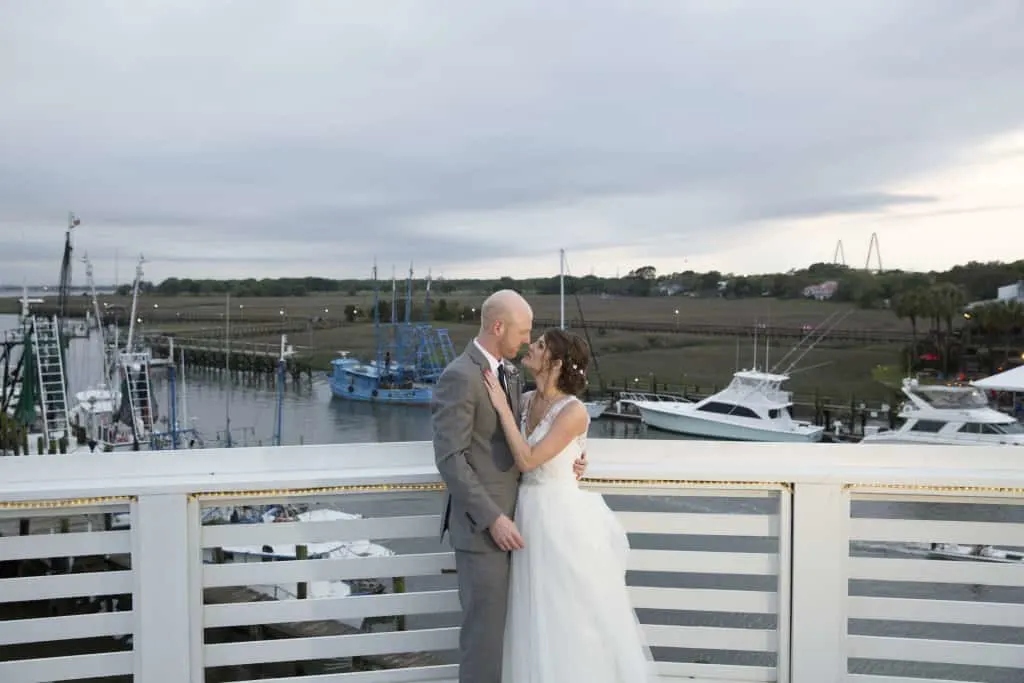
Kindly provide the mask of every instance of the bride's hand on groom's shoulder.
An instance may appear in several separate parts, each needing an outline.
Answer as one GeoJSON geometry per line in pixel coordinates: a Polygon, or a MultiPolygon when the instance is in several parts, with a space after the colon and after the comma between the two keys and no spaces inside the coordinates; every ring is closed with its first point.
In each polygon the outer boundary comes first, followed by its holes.
{"type": "Polygon", "coordinates": [[[508,401],[499,381],[493,372],[488,369],[483,371],[483,377],[492,405],[498,410],[508,409],[508,401]]]}

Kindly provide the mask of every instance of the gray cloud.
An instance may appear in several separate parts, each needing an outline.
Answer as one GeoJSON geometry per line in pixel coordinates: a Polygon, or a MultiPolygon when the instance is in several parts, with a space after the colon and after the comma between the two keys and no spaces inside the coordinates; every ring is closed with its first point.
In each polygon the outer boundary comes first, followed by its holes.
{"type": "Polygon", "coordinates": [[[224,5],[124,2],[106,11],[76,3],[41,1],[0,6],[0,185],[0,232],[25,235],[0,252],[0,268],[18,277],[48,278],[60,263],[41,264],[42,253],[59,252],[63,217],[70,207],[84,218],[78,241],[108,273],[115,249],[124,261],[142,250],[153,275],[351,274],[368,270],[370,258],[417,262],[451,271],[480,260],[550,253],[558,241],[581,250],[656,244],[667,237],[687,242],[692,253],[715,251],[723,239],[759,229],[762,221],[860,212],[932,201],[891,191],[892,183],[954,161],[966,148],[1024,123],[1024,20],[1015,2],[889,2],[771,3],[596,0],[560,3],[447,1],[441,10],[413,2],[343,4],[246,2],[224,5]]]}

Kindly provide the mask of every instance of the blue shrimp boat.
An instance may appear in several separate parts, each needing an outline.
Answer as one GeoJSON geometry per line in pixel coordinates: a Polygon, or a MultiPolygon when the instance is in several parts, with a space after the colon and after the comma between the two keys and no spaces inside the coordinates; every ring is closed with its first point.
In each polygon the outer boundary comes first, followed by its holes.
{"type": "MultiPolygon", "coordinates": [[[[410,268],[405,304],[405,322],[396,321],[394,282],[393,287],[392,320],[384,335],[380,318],[379,291],[376,264],[373,269],[374,291],[374,321],[376,356],[370,363],[349,357],[347,352],[340,352],[340,358],[332,360],[332,371],[329,382],[333,395],[343,399],[401,405],[429,405],[432,399],[433,386],[444,369],[455,357],[454,347],[446,329],[436,329],[428,323],[411,323],[412,272],[410,268]]],[[[428,276],[424,309],[430,311],[429,280],[428,276]]]]}

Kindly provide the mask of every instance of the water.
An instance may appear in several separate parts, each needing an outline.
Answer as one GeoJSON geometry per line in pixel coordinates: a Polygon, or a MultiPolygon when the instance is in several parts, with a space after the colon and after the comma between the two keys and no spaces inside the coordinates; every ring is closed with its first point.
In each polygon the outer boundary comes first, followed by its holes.
{"type": "MultiPolygon", "coordinates": [[[[377,405],[332,398],[325,373],[317,373],[311,382],[305,377],[298,384],[287,382],[282,403],[282,445],[407,441],[431,440],[430,410],[426,407],[377,405]]],[[[183,421],[183,408],[189,421],[208,443],[224,442],[226,434],[225,426],[230,418],[232,444],[237,445],[269,445],[273,443],[276,415],[277,391],[270,377],[229,380],[225,373],[196,368],[187,370],[183,386],[178,376],[179,421],[183,421]]],[[[102,356],[98,336],[72,340],[68,351],[69,400],[77,392],[95,385],[102,377],[102,356]]],[[[647,429],[638,423],[602,420],[591,425],[590,436],[609,438],[687,438],[647,429]]],[[[155,368],[153,374],[159,414],[166,417],[169,413],[170,395],[165,369],[155,368]]],[[[0,330],[17,327],[17,316],[0,315],[0,330]]]]}

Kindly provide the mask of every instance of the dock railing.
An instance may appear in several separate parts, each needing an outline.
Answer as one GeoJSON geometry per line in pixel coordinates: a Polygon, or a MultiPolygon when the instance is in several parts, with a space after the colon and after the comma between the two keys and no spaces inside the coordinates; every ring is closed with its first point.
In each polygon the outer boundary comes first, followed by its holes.
{"type": "MultiPolygon", "coordinates": [[[[443,490],[427,442],[0,458],[0,682],[99,680],[151,683],[257,680],[349,683],[455,681],[459,610],[451,551],[437,539],[443,490]],[[265,511],[271,505],[342,510],[362,517],[307,522],[231,523],[233,511],[265,511]],[[296,560],[232,562],[232,548],[288,547],[296,560]],[[303,560],[307,543],[353,543],[351,555],[303,560]],[[363,538],[392,552],[371,554],[363,538]]],[[[1010,682],[1024,679],[1024,565],[986,548],[1024,549],[1024,457],[1016,448],[751,444],[593,439],[585,486],[603,493],[630,533],[632,551],[626,580],[664,680],[896,683],[948,681],[1010,682]]]]}

